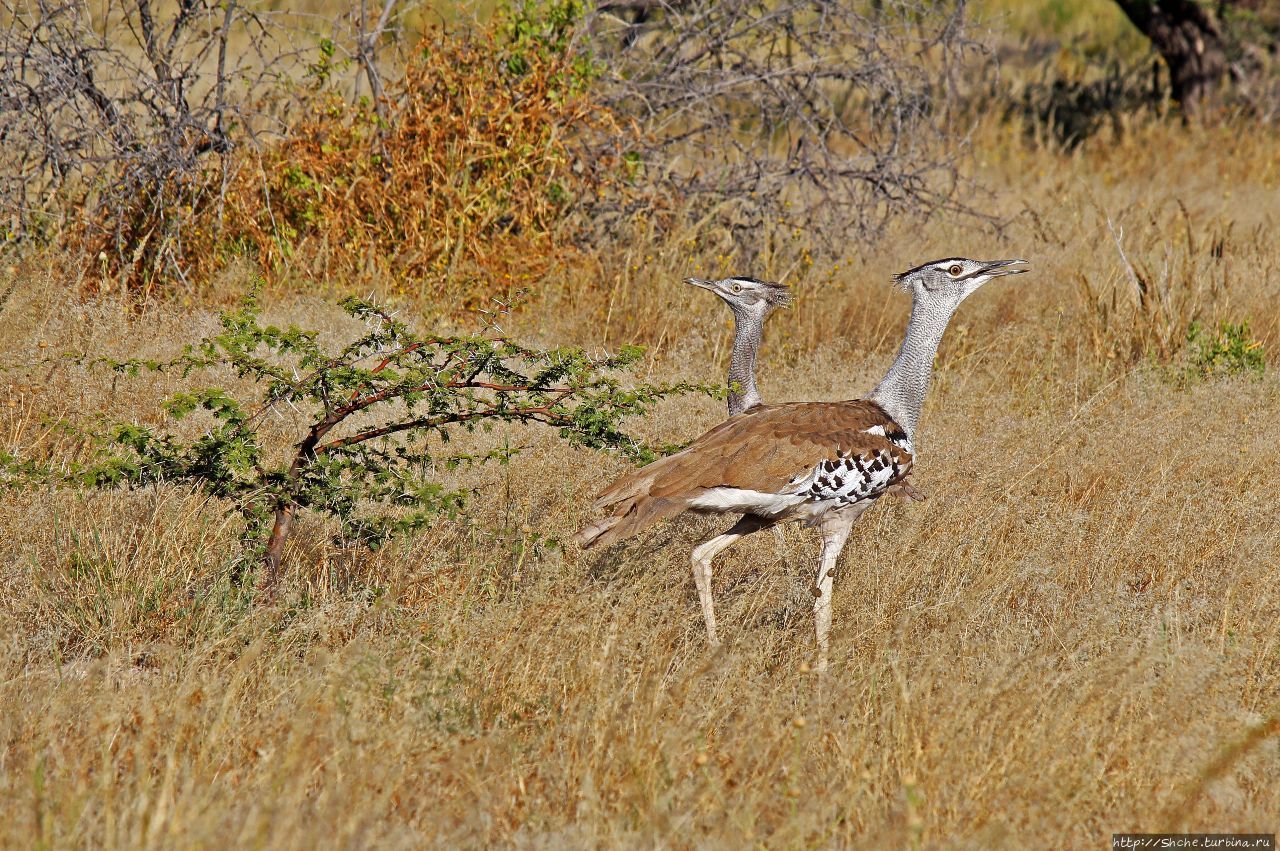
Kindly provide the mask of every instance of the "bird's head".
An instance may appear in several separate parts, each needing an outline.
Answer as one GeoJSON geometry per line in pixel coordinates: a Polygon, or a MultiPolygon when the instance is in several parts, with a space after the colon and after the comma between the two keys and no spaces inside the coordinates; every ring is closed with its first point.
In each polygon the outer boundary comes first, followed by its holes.
{"type": "Polygon", "coordinates": [[[963,258],[948,258],[927,263],[909,270],[894,277],[895,282],[915,298],[946,302],[956,306],[984,284],[995,278],[1027,272],[1027,268],[1014,264],[1026,264],[1024,260],[1016,259],[1008,260],[982,261],[963,258]]]}
{"type": "Polygon", "coordinates": [[[736,312],[741,311],[762,316],[766,315],[776,307],[789,307],[792,303],[792,295],[789,287],[785,284],[762,281],[751,277],[740,276],[714,280],[706,280],[694,278],[685,278],[685,283],[706,289],[721,297],[736,312]]]}

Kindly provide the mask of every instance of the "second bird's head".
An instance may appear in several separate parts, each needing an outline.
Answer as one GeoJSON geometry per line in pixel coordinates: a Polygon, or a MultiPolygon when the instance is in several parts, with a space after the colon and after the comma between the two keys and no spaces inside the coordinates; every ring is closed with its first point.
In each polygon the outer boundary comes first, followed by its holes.
{"type": "Polygon", "coordinates": [[[751,277],[740,276],[714,280],[706,280],[695,278],[685,278],[685,283],[706,289],[721,297],[736,312],[741,310],[755,314],[764,315],[778,307],[789,307],[792,303],[792,295],[789,287],[785,284],[762,281],[751,277]]]}
{"type": "Polygon", "coordinates": [[[918,299],[922,298],[957,305],[984,284],[995,278],[1030,271],[1022,265],[1028,261],[1018,259],[1006,260],[982,261],[963,258],[947,258],[918,266],[894,277],[895,282],[918,299]]]}

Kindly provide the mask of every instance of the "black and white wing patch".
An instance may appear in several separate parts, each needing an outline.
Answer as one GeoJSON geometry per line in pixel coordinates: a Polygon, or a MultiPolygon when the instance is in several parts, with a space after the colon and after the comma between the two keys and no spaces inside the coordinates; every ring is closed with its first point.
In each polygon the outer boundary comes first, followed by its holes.
{"type": "Polygon", "coordinates": [[[865,430],[865,433],[886,438],[896,447],[910,456],[914,451],[912,444],[906,433],[894,423],[887,429],[882,425],[876,425],[865,430]]]}
{"type": "Polygon", "coordinates": [[[911,469],[911,456],[888,449],[882,449],[855,454],[841,454],[834,460],[824,460],[804,477],[793,481],[786,492],[815,501],[834,501],[842,505],[878,498],[892,485],[904,478],[911,469]]]}

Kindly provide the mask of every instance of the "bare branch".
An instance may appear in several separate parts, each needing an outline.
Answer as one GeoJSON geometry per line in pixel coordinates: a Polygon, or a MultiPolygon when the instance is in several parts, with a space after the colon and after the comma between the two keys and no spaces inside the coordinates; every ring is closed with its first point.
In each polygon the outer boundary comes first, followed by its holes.
{"type": "MultiPolygon", "coordinates": [[[[732,248],[751,258],[767,252],[795,227],[807,231],[836,256],[847,253],[850,236],[873,237],[893,217],[955,210],[983,220],[982,213],[956,200],[965,133],[951,126],[959,67],[967,61],[989,62],[989,52],[965,32],[964,3],[917,0],[869,4],[846,0],[741,0],[670,2],[599,2],[588,44],[603,75],[609,106],[635,119],[641,132],[604,140],[596,155],[626,158],[641,180],[659,187],[656,198],[689,198],[695,218],[711,215],[731,234],[732,248]],[[634,13],[634,20],[620,20],[619,13],[634,13]]],[[[608,228],[635,209],[608,197],[590,211],[592,220],[608,228]]]]}
{"type": "Polygon", "coordinates": [[[205,200],[195,194],[210,155],[219,156],[224,188],[230,167],[224,155],[233,148],[232,131],[244,142],[280,126],[281,102],[309,40],[296,47],[291,39],[306,35],[294,18],[246,10],[235,0],[183,0],[159,5],[151,0],[107,0],[91,6],[82,0],[32,3],[21,0],[0,0],[0,141],[0,212],[10,218],[17,238],[55,239],[60,233],[95,231],[93,253],[104,250],[115,268],[149,269],[165,275],[180,269],[184,217],[205,200]]]}
{"type": "Polygon", "coordinates": [[[376,59],[376,45],[386,28],[397,0],[386,0],[380,15],[373,28],[365,32],[365,0],[361,1],[361,9],[360,32],[357,45],[357,59],[369,83],[375,109],[381,118],[386,118],[385,90],[379,71],[376,59]]]}

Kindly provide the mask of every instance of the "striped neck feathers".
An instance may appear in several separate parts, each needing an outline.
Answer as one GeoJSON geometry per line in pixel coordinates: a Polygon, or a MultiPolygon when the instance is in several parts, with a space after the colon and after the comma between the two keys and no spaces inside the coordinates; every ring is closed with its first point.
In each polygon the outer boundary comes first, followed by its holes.
{"type": "Polygon", "coordinates": [[[913,443],[916,430],[930,383],[935,356],[949,320],[963,299],[939,298],[917,292],[914,296],[911,314],[906,334],[896,359],[869,398],[881,406],[894,421],[899,424],[913,443]]]}
{"type": "Polygon", "coordinates": [[[757,356],[762,340],[764,316],[762,311],[732,305],[735,323],[735,335],[728,376],[729,393],[728,398],[728,415],[734,416],[762,402],[755,380],[755,369],[757,356]]]}

